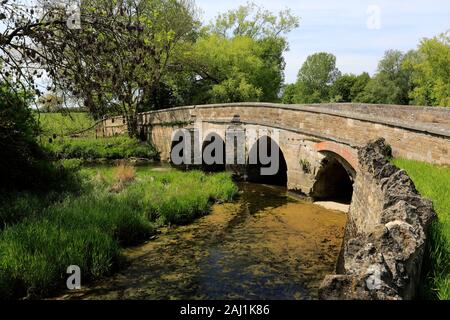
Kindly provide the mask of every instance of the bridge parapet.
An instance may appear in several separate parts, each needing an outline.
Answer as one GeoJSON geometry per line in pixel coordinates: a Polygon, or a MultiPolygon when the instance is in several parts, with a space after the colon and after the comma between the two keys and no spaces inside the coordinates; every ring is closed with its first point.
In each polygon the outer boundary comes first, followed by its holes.
{"type": "Polygon", "coordinates": [[[192,116],[196,115],[196,120],[215,125],[230,123],[235,115],[239,115],[242,125],[252,125],[278,129],[300,135],[315,143],[328,141],[353,147],[359,147],[380,137],[384,137],[392,147],[394,156],[445,165],[450,165],[450,108],[439,108],[404,106],[369,105],[353,104],[297,105],[286,105],[263,103],[236,103],[226,104],[182,107],[145,113],[143,126],[160,127],[181,127],[192,122],[192,116]]]}

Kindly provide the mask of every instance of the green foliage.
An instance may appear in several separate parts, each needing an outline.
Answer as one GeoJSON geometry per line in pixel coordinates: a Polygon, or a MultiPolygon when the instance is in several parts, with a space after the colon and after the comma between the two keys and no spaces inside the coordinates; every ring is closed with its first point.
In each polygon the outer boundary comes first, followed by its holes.
{"type": "Polygon", "coordinates": [[[357,76],[354,84],[351,90],[351,101],[353,102],[357,102],[361,99],[359,99],[359,95],[363,92],[370,80],[370,76],[367,72],[363,72],[361,75],[357,76]]]}
{"type": "Polygon", "coordinates": [[[36,140],[38,129],[37,125],[28,106],[29,98],[26,93],[14,92],[12,88],[5,83],[0,83],[0,148],[2,155],[0,158],[0,175],[1,179],[0,189],[19,188],[23,188],[35,179],[37,162],[43,159],[43,155],[40,150],[36,140]]]}
{"type": "Polygon", "coordinates": [[[12,89],[4,84],[0,84],[0,148],[2,155],[0,158],[0,175],[1,179],[0,190],[6,198],[6,194],[14,191],[37,190],[42,193],[54,190],[64,191],[70,188],[76,188],[77,182],[75,177],[61,165],[55,164],[50,162],[36,141],[38,132],[38,127],[33,114],[28,106],[28,97],[24,94],[13,92],[12,89]]]}
{"type": "Polygon", "coordinates": [[[198,104],[222,102],[260,101],[278,101],[280,88],[284,79],[283,70],[285,65],[283,54],[287,49],[287,40],[282,36],[298,26],[298,18],[292,15],[289,10],[282,11],[277,16],[253,4],[248,4],[239,8],[218,16],[215,22],[202,30],[196,42],[191,46],[186,46],[180,56],[181,63],[186,66],[185,74],[172,77],[171,85],[175,88],[174,93],[179,104],[198,104]]]}
{"type": "Polygon", "coordinates": [[[0,287],[0,295],[4,298],[13,298],[24,294],[26,290],[33,288],[35,295],[46,295],[50,289],[63,287],[65,280],[67,267],[74,264],[81,267],[82,273],[86,280],[101,276],[110,270],[110,267],[119,255],[119,248],[114,240],[98,228],[88,226],[77,226],[75,229],[73,224],[69,226],[55,224],[55,221],[45,220],[26,222],[5,230],[0,236],[0,268],[3,280],[8,285],[0,287]]]}
{"type": "Polygon", "coordinates": [[[341,75],[335,67],[335,56],[325,53],[319,53],[309,56],[299,72],[297,83],[285,86],[282,103],[312,103],[335,102],[350,102],[384,104],[443,106],[450,106],[450,40],[449,31],[435,38],[422,40],[417,51],[410,51],[405,54],[397,50],[388,50],[379,64],[376,73],[372,79],[366,72],[358,76],[350,75],[341,75]]]}
{"type": "Polygon", "coordinates": [[[353,94],[352,90],[357,80],[357,76],[350,74],[345,74],[335,80],[330,89],[330,95],[331,101],[336,102],[352,102],[352,94],[353,94]]]}
{"type": "Polygon", "coordinates": [[[297,100],[296,95],[298,91],[297,88],[297,84],[288,84],[284,86],[284,88],[282,98],[282,103],[287,104],[294,104],[297,100]]]}
{"type": "Polygon", "coordinates": [[[446,300],[450,299],[450,198],[450,191],[449,187],[450,179],[450,167],[441,167],[430,164],[414,161],[402,159],[393,159],[395,165],[406,170],[414,182],[419,192],[424,196],[432,200],[434,205],[434,208],[438,215],[438,221],[433,224],[429,233],[430,245],[428,249],[429,262],[430,266],[425,272],[428,272],[425,284],[425,292],[426,298],[437,298],[442,300],[446,300]]]}
{"type": "Polygon", "coordinates": [[[299,19],[288,9],[281,11],[276,15],[269,11],[250,2],[245,5],[241,5],[237,9],[229,11],[223,14],[218,15],[215,22],[208,27],[214,33],[227,37],[244,36],[259,40],[261,39],[274,38],[287,33],[299,26],[299,19]]]}
{"type": "Polygon", "coordinates": [[[444,106],[450,106],[450,31],[447,32],[431,39],[426,39],[422,40],[415,54],[411,54],[404,63],[404,67],[412,70],[412,80],[413,88],[410,93],[410,97],[413,103],[419,105],[444,106]]]}
{"type": "Polygon", "coordinates": [[[327,53],[321,52],[312,55],[308,57],[300,69],[292,100],[296,103],[317,103],[329,101],[330,91],[331,86],[340,75],[340,71],[336,67],[336,58],[334,55],[327,53]]]}
{"type": "MultiPolygon", "coordinates": [[[[46,138],[51,137],[55,134],[59,137],[68,135],[85,130],[92,127],[95,123],[91,116],[87,113],[80,112],[78,113],[45,113],[35,114],[39,124],[42,136],[46,138]]],[[[92,136],[96,132],[93,130],[85,134],[92,136]]]]}
{"type": "Polygon", "coordinates": [[[131,198],[139,199],[146,209],[148,218],[157,220],[161,224],[184,224],[189,222],[198,217],[208,213],[211,204],[216,200],[223,201],[231,201],[237,192],[237,188],[231,180],[231,176],[227,173],[221,173],[213,175],[208,175],[196,171],[186,172],[154,173],[148,174],[144,182],[135,184],[129,187],[126,191],[131,198]],[[152,190],[152,192],[143,193],[142,190],[152,190]]]}
{"type": "Polygon", "coordinates": [[[382,60],[379,62],[377,74],[370,80],[362,93],[358,95],[358,102],[371,103],[394,104],[409,104],[409,100],[408,93],[410,89],[410,79],[411,75],[410,71],[402,67],[406,56],[401,52],[397,50],[387,50],[382,60]]]}
{"type": "Polygon", "coordinates": [[[138,139],[125,136],[118,136],[120,137],[102,138],[58,138],[52,141],[51,143],[47,142],[44,143],[44,148],[49,154],[58,159],[69,159],[73,158],[88,159],[126,159],[134,157],[139,158],[145,158],[152,159],[157,157],[157,153],[153,147],[147,143],[141,143],[138,139]]]}

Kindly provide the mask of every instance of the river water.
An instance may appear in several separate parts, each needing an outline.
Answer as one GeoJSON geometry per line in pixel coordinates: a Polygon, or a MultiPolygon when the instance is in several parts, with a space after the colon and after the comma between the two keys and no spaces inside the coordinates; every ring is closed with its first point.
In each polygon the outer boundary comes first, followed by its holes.
{"type": "Polygon", "coordinates": [[[247,183],[239,184],[240,194],[235,202],[214,205],[210,214],[189,225],[162,229],[160,234],[156,239],[138,247],[127,249],[123,252],[130,263],[128,267],[113,276],[92,284],[75,293],[68,293],[60,298],[65,299],[289,299],[316,299],[318,295],[318,288],[324,276],[334,271],[343,238],[346,215],[342,212],[330,210],[291,197],[284,188],[247,183]]]}

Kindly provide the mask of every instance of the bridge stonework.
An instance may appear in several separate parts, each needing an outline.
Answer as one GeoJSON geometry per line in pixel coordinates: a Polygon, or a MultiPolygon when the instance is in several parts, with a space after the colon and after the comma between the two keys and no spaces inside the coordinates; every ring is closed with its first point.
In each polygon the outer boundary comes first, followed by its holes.
{"type": "MultiPolygon", "coordinates": [[[[298,105],[286,105],[263,103],[235,103],[231,104],[209,105],[182,107],[144,113],[140,114],[138,122],[141,130],[151,141],[160,153],[162,160],[170,160],[172,134],[178,129],[192,127],[195,122],[201,129],[203,142],[209,132],[214,131],[223,137],[223,132],[232,126],[247,130],[266,130],[269,136],[275,129],[279,134],[279,147],[287,163],[288,188],[310,195],[313,190],[317,174],[323,166],[327,157],[336,157],[353,178],[358,169],[357,150],[370,141],[383,137],[392,148],[393,156],[443,165],[450,165],[450,109],[406,106],[346,104],[298,105]]],[[[254,142],[247,138],[246,144],[248,153],[254,142]]]]}

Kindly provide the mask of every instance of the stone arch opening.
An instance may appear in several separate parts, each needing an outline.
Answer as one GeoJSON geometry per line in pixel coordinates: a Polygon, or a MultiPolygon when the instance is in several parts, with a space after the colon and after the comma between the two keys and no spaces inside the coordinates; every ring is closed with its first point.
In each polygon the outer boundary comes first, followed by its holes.
{"type": "Polygon", "coordinates": [[[287,186],[287,164],[283,153],[280,147],[274,140],[267,136],[263,136],[252,147],[250,150],[247,162],[246,171],[247,181],[251,182],[282,186],[287,186]]]}
{"type": "Polygon", "coordinates": [[[355,171],[351,165],[338,155],[327,151],[325,158],[321,161],[321,166],[316,175],[315,182],[313,187],[312,196],[315,200],[325,200],[334,201],[347,204],[351,203],[353,192],[353,186],[355,175],[355,171]]]}
{"type": "Polygon", "coordinates": [[[202,145],[202,170],[206,172],[220,172],[225,171],[226,167],[226,155],[225,142],[219,134],[215,133],[210,133],[205,139],[202,145]]]}

